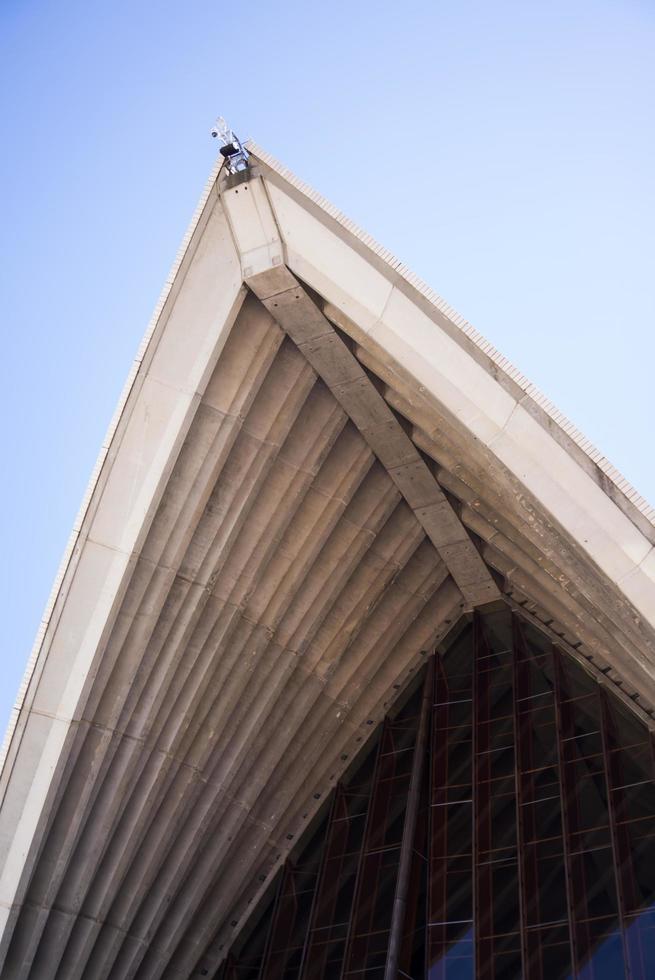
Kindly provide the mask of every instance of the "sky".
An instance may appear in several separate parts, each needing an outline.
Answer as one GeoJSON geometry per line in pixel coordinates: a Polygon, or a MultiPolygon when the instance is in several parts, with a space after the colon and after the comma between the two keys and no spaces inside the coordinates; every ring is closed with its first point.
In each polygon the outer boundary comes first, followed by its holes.
{"type": "Polygon", "coordinates": [[[0,4],[0,180],[0,435],[4,465],[0,488],[2,551],[0,590],[0,727],[3,731],[73,522],[128,370],[218,149],[209,134],[215,116],[223,114],[241,138],[252,137],[416,271],[539,387],[651,502],[655,502],[653,383],[655,212],[655,5],[645,0],[519,2],[340,0],[322,3],[137,0],[3,0],[0,4]]]}

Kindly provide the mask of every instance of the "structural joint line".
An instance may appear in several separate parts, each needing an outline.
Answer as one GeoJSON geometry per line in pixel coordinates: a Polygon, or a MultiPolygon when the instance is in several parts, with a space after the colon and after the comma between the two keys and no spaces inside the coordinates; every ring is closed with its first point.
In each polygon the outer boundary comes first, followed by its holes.
{"type": "Polygon", "coordinates": [[[387,471],[444,562],[467,604],[472,608],[501,599],[500,592],[489,570],[455,511],[428,466],[388,405],[350,349],[304,288],[286,267],[278,267],[248,278],[246,282],[296,345],[351,419],[387,471]]]}

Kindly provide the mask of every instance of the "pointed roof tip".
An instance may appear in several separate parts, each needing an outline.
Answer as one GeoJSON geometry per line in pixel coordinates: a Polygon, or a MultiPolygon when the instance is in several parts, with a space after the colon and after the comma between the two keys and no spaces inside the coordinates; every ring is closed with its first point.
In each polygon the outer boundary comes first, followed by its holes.
{"type": "Polygon", "coordinates": [[[322,220],[337,225],[340,231],[373,254],[389,273],[401,279],[403,289],[413,293],[431,306],[455,328],[461,342],[471,345],[494,364],[494,373],[502,372],[503,376],[521,389],[527,399],[548,418],[551,429],[553,423],[566,441],[601,473],[603,482],[608,483],[618,492],[638,519],[643,519],[655,529],[655,509],[607,458],[543,392],[532,382],[482,334],[439,294],[390,251],[379,243],[318,192],[257,143],[254,138],[250,137],[243,142],[252,160],[285,182],[314,205],[322,220]]]}

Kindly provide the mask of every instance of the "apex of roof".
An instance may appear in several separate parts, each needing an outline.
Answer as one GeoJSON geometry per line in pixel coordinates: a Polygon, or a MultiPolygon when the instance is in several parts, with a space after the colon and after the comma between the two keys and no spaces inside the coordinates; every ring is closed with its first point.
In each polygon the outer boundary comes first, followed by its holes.
{"type": "Polygon", "coordinates": [[[592,462],[599,472],[598,478],[605,491],[615,499],[617,490],[629,505],[626,510],[648,535],[655,545],[655,539],[638,515],[642,515],[651,526],[655,527],[655,507],[650,504],[574,424],[524,375],[434,289],[428,285],[390,251],[374,239],[310,186],[253,140],[247,140],[247,146],[254,162],[262,168],[262,172],[281,179],[315,206],[316,211],[322,213],[323,220],[331,219],[348,237],[371,252],[379,264],[387,267],[389,275],[400,278],[408,293],[424,299],[461,333],[460,342],[465,345],[469,340],[488,360],[488,370],[497,377],[502,376],[508,384],[515,384],[534,405],[537,414],[543,413],[543,420],[552,432],[554,422],[560,433],[560,437],[573,453],[578,449],[592,462]]]}

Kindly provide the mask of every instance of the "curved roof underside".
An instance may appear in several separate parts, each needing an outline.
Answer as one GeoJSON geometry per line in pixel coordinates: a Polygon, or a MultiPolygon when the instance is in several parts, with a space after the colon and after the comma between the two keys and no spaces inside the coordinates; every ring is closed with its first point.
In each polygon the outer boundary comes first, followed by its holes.
{"type": "Polygon", "coordinates": [[[214,174],[137,364],[94,480],[17,706],[0,783],[0,900],[3,978],[188,978],[200,967],[213,969],[275,871],[407,679],[465,611],[502,598],[520,604],[648,718],[655,703],[655,532],[647,506],[626,492],[495,355],[381,253],[258,150],[246,175],[214,174]]]}

